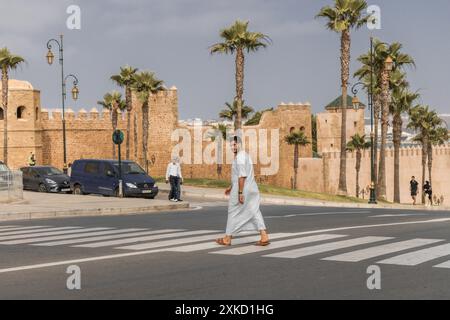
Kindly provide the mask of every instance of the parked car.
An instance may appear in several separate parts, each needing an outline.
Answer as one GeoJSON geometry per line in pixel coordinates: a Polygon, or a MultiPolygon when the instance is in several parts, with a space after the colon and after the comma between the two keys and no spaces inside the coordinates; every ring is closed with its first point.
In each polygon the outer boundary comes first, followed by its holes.
{"type": "Polygon", "coordinates": [[[0,162],[0,191],[3,190],[7,190],[10,183],[9,174],[11,172],[9,168],[1,161],[0,162]]]}
{"type": "MultiPolygon", "coordinates": [[[[107,196],[119,196],[119,165],[118,161],[112,160],[84,159],[75,161],[72,165],[70,184],[74,194],[97,194],[107,196]]],[[[126,197],[140,197],[154,199],[160,190],[155,184],[155,180],[146,173],[139,165],[132,161],[123,161],[121,166],[122,170],[122,177],[123,195],[126,197]]]]}
{"type": "Polygon", "coordinates": [[[54,167],[50,166],[35,166],[33,167],[24,167],[20,169],[23,174],[23,186],[25,190],[30,190],[48,193],[71,192],[70,185],[70,177],[65,174],[60,170],[54,167]]]}

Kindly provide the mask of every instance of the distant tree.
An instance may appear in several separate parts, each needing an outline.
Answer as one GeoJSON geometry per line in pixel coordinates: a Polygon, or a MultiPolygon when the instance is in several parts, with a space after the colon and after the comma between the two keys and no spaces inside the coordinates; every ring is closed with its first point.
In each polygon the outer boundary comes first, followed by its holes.
{"type": "Polygon", "coordinates": [[[298,189],[298,183],[297,185],[298,179],[299,157],[299,147],[308,145],[311,143],[307,137],[306,136],[304,132],[300,131],[295,131],[284,137],[284,141],[289,145],[294,146],[294,165],[293,163],[294,171],[294,179],[293,183],[294,189],[298,189]]]}
{"type": "Polygon", "coordinates": [[[365,150],[369,149],[371,146],[370,142],[366,142],[366,137],[365,135],[361,136],[359,134],[355,134],[347,144],[347,151],[356,152],[356,164],[355,168],[356,172],[356,197],[358,197],[359,199],[360,189],[359,178],[361,166],[362,155],[362,151],[365,150]]]}
{"type": "MultiPolygon", "coordinates": [[[[236,129],[237,125],[238,103],[239,102],[235,101],[234,100],[233,104],[228,103],[225,103],[225,109],[224,109],[219,113],[219,117],[227,120],[234,121],[236,129]]],[[[250,114],[254,112],[253,108],[244,104],[242,107],[241,114],[242,119],[246,119],[248,118],[250,114]]]]}

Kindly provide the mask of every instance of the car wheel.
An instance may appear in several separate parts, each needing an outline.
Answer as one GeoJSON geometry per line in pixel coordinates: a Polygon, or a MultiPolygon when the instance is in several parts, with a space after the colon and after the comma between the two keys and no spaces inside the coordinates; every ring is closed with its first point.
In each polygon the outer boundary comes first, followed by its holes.
{"type": "Polygon", "coordinates": [[[76,195],[82,195],[84,194],[80,185],[75,185],[73,190],[73,194],[76,195]]]}
{"type": "Polygon", "coordinates": [[[48,192],[47,187],[43,184],[41,183],[38,188],[38,191],[42,193],[46,193],[48,192]]]}

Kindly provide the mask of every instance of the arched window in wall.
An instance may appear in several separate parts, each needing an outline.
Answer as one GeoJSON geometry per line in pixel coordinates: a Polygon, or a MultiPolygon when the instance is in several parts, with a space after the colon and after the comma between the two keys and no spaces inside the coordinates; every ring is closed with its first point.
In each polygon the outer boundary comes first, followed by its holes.
{"type": "Polygon", "coordinates": [[[39,120],[39,109],[40,108],[36,107],[35,112],[35,119],[36,121],[39,120]]]}
{"type": "Polygon", "coordinates": [[[0,121],[3,120],[4,120],[4,112],[2,108],[0,108],[0,121]]]}
{"type": "Polygon", "coordinates": [[[19,106],[17,109],[17,114],[16,112],[17,118],[18,119],[24,119],[26,114],[25,115],[26,108],[23,106],[19,106]]]}

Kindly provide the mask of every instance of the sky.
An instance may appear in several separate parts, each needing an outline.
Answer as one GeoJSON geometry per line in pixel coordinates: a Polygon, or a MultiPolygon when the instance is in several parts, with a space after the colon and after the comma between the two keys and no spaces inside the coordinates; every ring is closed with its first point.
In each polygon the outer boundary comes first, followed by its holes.
{"type": "MultiPolygon", "coordinates": [[[[76,102],[68,100],[67,105],[76,110],[94,108],[106,92],[119,90],[109,78],[119,72],[119,67],[128,64],[143,70],[153,71],[169,87],[178,87],[180,119],[196,118],[216,119],[225,102],[232,101],[234,96],[234,57],[223,55],[210,56],[208,47],[220,41],[219,32],[237,19],[250,21],[250,30],[264,32],[274,41],[269,47],[246,57],[245,86],[245,103],[257,110],[274,107],[283,102],[310,102],[314,112],[322,112],[325,106],[340,94],[340,44],[339,35],[326,29],[324,20],[314,18],[322,6],[334,4],[332,0],[98,0],[0,0],[0,47],[7,47],[14,53],[24,57],[28,62],[12,74],[12,78],[30,81],[35,88],[41,91],[41,103],[44,109],[60,108],[60,71],[58,63],[48,66],[45,58],[47,41],[64,33],[65,69],[67,74],[74,73],[79,79],[80,99],[76,102]],[[81,8],[81,30],[69,30],[65,24],[69,16],[65,11],[72,4],[81,8]]],[[[368,5],[378,5],[381,9],[382,30],[370,31],[366,26],[352,33],[352,75],[358,68],[357,57],[369,50],[369,39],[371,34],[386,42],[397,41],[403,43],[403,51],[414,57],[417,67],[407,71],[412,90],[420,90],[422,101],[441,113],[450,113],[450,60],[450,42],[447,37],[450,30],[450,0],[369,0],[368,5]]],[[[360,98],[363,102],[367,99],[362,92],[360,98]]]]}

